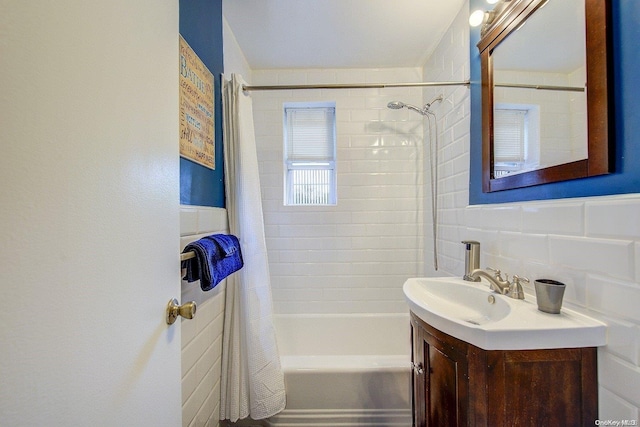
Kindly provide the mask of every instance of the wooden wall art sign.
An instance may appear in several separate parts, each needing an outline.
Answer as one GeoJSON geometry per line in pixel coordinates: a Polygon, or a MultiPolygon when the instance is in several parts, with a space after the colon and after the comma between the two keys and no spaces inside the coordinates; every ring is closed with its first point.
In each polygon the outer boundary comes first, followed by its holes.
{"type": "Polygon", "coordinates": [[[212,74],[184,39],[181,35],[179,41],[179,121],[180,143],[180,156],[195,162],[210,169],[215,169],[214,107],[214,78],[212,74]]]}

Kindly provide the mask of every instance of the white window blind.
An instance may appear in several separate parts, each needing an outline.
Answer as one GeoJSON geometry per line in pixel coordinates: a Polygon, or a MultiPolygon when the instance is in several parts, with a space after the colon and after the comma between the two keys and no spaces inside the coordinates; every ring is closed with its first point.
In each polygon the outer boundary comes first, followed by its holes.
{"type": "Polygon", "coordinates": [[[499,162],[522,163],[525,161],[525,147],[526,125],[525,121],[527,110],[505,109],[496,109],[494,112],[494,162],[499,162]]]}
{"type": "Polygon", "coordinates": [[[335,144],[335,106],[315,106],[308,104],[285,106],[285,160],[285,205],[331,205],[336,203],[335,144]]]}

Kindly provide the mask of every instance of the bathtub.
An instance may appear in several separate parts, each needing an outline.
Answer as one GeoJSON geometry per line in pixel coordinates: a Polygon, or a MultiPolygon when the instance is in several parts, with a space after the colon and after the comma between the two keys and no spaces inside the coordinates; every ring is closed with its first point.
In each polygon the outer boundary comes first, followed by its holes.
{"type": "Polygon", "coordinates": [[[273,427],[286,426],[399,426],[406,427],[411,426],[410,326],[408,314],[349,314],[343,315],[278,315],[274,318],[287,394],[287,405],[283,412],[265,421],[265,426],[273,427]]]}

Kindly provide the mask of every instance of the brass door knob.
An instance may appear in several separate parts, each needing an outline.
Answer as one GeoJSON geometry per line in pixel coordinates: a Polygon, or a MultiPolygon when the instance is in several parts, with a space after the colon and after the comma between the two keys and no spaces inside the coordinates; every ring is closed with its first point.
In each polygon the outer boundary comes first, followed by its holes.
{"type": "Polygon", "coordinates": [[[166,315],[166,321],[168,325],[173,324],[176,320],[178,316],[188,319],[192,319],[196,313],[196,305],[195,301],[191,301],[186,303],[182,305],[179,305],[177,299],[173,298],[175,299],[170,300],[167,306],[166,315]]]}

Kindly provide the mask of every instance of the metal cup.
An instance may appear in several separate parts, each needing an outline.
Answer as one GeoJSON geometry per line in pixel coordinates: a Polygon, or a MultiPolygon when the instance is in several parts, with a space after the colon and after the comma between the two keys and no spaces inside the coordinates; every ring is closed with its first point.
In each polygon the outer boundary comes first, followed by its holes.
{"type": "Polygon", "coordinates": [[[539,279],[534,282],[538,308],[541,311],[548,313],[556,314],[560,313],[564,293],[566,286],[564,283],[549,279],[539,279]]]}

